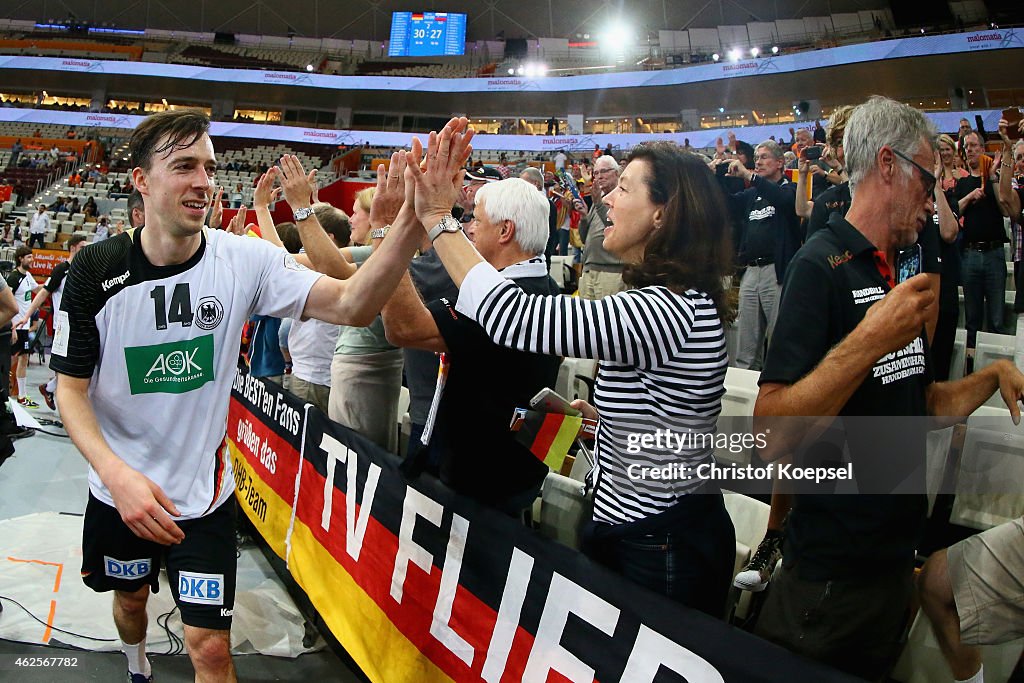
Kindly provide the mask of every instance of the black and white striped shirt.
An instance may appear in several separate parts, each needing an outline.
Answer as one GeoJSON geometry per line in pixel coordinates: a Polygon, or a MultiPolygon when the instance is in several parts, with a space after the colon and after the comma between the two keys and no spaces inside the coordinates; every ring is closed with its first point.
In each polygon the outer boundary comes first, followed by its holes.
{"type": "Polygon", "coordinates": [[[666,510],[703,483],[695,477],[658,480],[630,478],[631,467],[661,467],[671,462],[693,466],[712,459],[711,447],[682,451],[677,455],[651,449],[627,452],[630,436],[690,419],[713,431],[720,410],[728,361],[723,326],[713,302],[705,293],[691,290],[679,295],[660,285],[625,291],[596,301],[560,296],[527,295],[486,263],[480,263],[470,271],[461,286],[457,310],[476,319],[494,341],[508,347],[539,353],[599,360],[594,402],[601,417],[597,435],[594,521],[615,524],[632,522],[666,510]]]}

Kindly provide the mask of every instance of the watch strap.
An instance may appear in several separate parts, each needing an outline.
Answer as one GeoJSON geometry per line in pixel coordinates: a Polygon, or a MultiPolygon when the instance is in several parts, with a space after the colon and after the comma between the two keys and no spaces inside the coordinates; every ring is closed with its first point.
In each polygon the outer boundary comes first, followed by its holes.
{"type": "Polygon", "coordinates": [[[449,215],[442,218],[440,222],[428,231],[428,238],[432,244],[444,232],[453,233],[461,231],[461,225],[453,216],[449,215]]]}

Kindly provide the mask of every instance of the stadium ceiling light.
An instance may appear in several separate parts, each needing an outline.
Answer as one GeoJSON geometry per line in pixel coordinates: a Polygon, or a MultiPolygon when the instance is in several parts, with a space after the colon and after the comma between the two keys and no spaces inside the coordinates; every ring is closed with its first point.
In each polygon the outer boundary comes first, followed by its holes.
{"type": "Polygon", "coordinates": [[[307,72],[311,72],[314,71],[314,66],[311,64],[307,64],[306,66],[306,70],[307,72]]]}
{"type": "Polygon", "coordinates": [[[778,54],[779,50],[778,46],[772,46],[771,51],[774,54],[778,54]]]}
{"type": "Polygon", "coordinates": [[[508,75],[514,75],[515,73],[515,69],[513,68],[509,68],[507,71],[508,75]]]}
{"type": "Polygon", "coordinates": [[[719,107],[718,111],[720,112],[718,113],[724,113],[725,111],[724,107],[719,107]]]}
{"type": "Polygon", "coordinates": [[[616,48],[623,47],[631,43],[635,40],[633,28],[623,21],[620,20],[613,23],[607,28],[602,37],[603,41],[616,48]]]}
{"type": "Polygon", "coordinates": [[[728,56],[731,61],[738,61],[741,55],[740,50],[734,48],[729,51],[728,56]]]}
{"type": "Polygon", "coordinates": [[[716,62],[720,60],[720,56],[718,52],[712,54],[712,60],[716,62]]]}
{"type": "Polygon", "coordinates": [[[760,53],[760,49],[757,47],[753,47],[750,52],[752,57],[758,57],[760,53]]]}

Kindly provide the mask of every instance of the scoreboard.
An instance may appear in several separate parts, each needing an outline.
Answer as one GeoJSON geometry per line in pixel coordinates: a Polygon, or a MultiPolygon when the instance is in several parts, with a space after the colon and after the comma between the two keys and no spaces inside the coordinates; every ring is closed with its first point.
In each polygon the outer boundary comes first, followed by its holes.
{"type": "Polygon", "coordinates": [[[465,51],[466,14],[434,12],[393,12],[388,55],[394,57],[463,55],[465,51]]]}

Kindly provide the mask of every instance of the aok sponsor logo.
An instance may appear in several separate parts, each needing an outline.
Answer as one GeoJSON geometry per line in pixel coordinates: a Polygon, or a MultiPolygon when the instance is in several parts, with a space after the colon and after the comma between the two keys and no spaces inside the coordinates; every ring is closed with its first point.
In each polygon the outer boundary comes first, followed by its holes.
{"type": "Polygon", "coordinates": [[[194,339],[148,346],[125,348],[125,354],[131,394],[158,393],[184,393],[197,389],[215,379],[213,335],[205,335],[194,339]]]}

